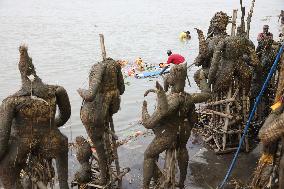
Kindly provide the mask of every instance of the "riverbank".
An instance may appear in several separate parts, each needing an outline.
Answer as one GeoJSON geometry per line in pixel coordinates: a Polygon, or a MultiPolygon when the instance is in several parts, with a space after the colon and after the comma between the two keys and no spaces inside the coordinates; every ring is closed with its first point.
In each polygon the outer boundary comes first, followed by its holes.
{"type": "MultiPolygon", "coordinates": [[[[209,148],[204,145],[198,136],[192,136],[188,142],[187,147],[189,154],[189,162],[187,178],[185,184],[187,189],[215,189],[221,182],[224,177],[233,157],[233,154],[217,155],[209,148]]],[[[131,171],[123,178],[123,189],[137,189],[142,187],[143,172],[142,174],[144,152],[154,136],[152,133],[145,136],[139,136],[134,140],[124,145],[119,148],[119,159],[122,167],[130,167],[131,171]]],[[[238,162],[232,174],[231,178],[241,183],[249,183],[252,177],[252,174],[256,166],[260,153],[260,146],[259,146],[250,153],[241,153],[239,157],[238,162]]],[[[163,154],[159,157],[162,158],[163,154]]]]}

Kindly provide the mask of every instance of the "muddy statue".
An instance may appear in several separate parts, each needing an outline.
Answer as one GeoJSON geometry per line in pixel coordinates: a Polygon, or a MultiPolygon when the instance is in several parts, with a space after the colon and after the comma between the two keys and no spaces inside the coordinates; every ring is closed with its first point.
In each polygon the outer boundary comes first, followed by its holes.
{"type": "Polygon", "coordinates": [[[188,160],[189,159],[186,145],[190,135],[192,127],[197,120],[197,115],[195,111],[195,103],[200,103],[210,99],[210,93],[195,93],[189,94],[184,91],[185,81],[187,74],[187,69],[186,64],[179,64],[181,65],[176,65],[171,69],[169,74],[164,79],[164,89],[157,81],[156,85],[156,89],[151,89],[145,92],[145,96],[147,96],[149,92],[153,92],[157,94],[157,106],[155,112],[150,116],[147,109],[147,102],[143,101],[142,114],[142,123],[145,128],[154,130],[155,137],[151,143],[147,148],[144,154],[143,179],[143,189],[149,189],[150,182],[152,178],[157,179],[156,171],[157,169],[155,162],[158,158],[160,153],[172,147],[173,143],[177,149],[178,147],[178,154],[177,156],[180,173],[180,179],[178,184],[179,188],[184,188],[184,183],[187,174],[188,160]],[[170,87],[171,89],[170,93],[166,95],[166,93],[170,87]]]}
{"type": "Polygon", "coordinates": [[[219,42],[214,51],[211,64],[209,71],[208,77],[208,81],[209,87],[212,83],[213,92],[227,91],[233,80],[234,79],[238,79],[240,86],[244,89],[247,95],[250,90],[252,75],[252,70],[251,66],[255,66],[259,64],[257,56],[254,49],[254,44],[246,37],[246,33],[243,31],[241,27],[238,27],[236,36],[229,36],[219,42]]]}
{"type": "Polygon", "coordinates": [[[0,109],[0,178],[5,189],[19,189],[23,187],[20,181],[20,172],[25,167],[27,159],[30,154],[40,155],[49,161],[55,157],[60,188],[65,189],[69,188],[67,183],[68,175],[68,138],[62,134],[58,128],[64,125],[70,117],[71,113],[71,109],[69,99],[64,87],[44,84],[36,73],[32,60],[28,54],[28,50],[26,46],[19,46],[20,60],[18,65],[21,76],[22,85],[19,91],[3,100],[0,109]],[[59,111],[56,117],[56,107],[58,106],[59,111]]]}
{"type": "Polygon", "coordinates": [[[89,143],[84,137],[80,136],[76,137],[76,143],[75,145],[77,150],[76,157],[81,166],[80,166],[79,170],[75,173],[75,181],[79,182],[77,183],[81,183],[85,184],[91,181],[92,174],[91,169],[91,165],[90,160],[92,156],[92,154],[91,147],[89,143]]]}
{"type": "Polygon", "coordinates": [[[106,147],[104,143],[104,134],[108,129],[108,123],[112,121],[113,114],[117,113],[120,107],[120,95],[124,94],[125,88],[124,81],[120,65],[114,60],[109,58],[92,66],[89,76],[89,90],[78,89],[78,93],[83,99],[83,103],[80,114],[82,122],[83,123],[90,138],[96,149],[98,157],[98,162],[101,174],[98,183],[100,185],[105,185],[108,181],[109,176],[108,175],[106,147]]]}
{"type": "Polygon", "coordinates": [[[205,39],[205,37],[202,31],[196,28],[198,34],[199,44],[199,53],[194,62],[195,66],[202,66],[202,68],[196,71],[194,75],[194,79],[198,86],[199,87],[205,87],[209,88],[206,80],[208,79],[209,69],[210,68],[215,48],[219,42],[228,36],[226,32],[226,29],[229,22],[229,16],[225,13],[221,11],[215,14],[211,20],[207,35],[207,39],[205,39]]]}

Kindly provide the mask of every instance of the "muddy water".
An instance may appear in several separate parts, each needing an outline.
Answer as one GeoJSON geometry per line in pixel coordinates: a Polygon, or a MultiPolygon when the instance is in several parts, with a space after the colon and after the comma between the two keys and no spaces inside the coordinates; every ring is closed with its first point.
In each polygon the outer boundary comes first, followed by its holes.
{"type": "MultiPolygon", "coordinates": [[[[104,33],[107,55],[115,59],[125,59],[133,62],[137,57],[141,57],[145,62],[157,64],[166,60],[166,50],[170,49],[185,56],[190,65],[198,53],[198,40],[193,28],[198,27],[206,32],[210,19],[216,11],[222,10],[231,15],[233,9],[239,9],[239,1],[217,0],[162,0],[158,1],[148,0],[55,0],[51,1],[41,0],[0,0],[0,37],[1,41],[0,48],[1,65],[0,74],[0,101],[20,88],[20,77],[17,69],[18,55],[18,46],[22,43],[28,44],[30,54],[36,67],[38,74],[46,83],[62,85],[66,88],[70,97],[72,106],[72,116],[70,120],[62,130],[71,140],[77,135],[86,135],[79,118],[79,112],[81,100],[75,91],[78,87],[87,87],[87,75],[91,65],[101,60],[98,33],[104,33]],[[179,42],[178,38],[179,32],[189,30],[192,35],[192,40],[186,44],[179,42]]],[[[131,84],[126,87],[126,91],[122,98],[121,111],[115,115],[114,119],[116,130],[120,136],[125,136],[143,128],[137,124],[140,118],[143,94],[146,89],[153,87],[157,78],[136,80],[131,78],[125,80],[131,84]]],[[[279,28],[277,21],[277,16],[283,6],[283,0],[258,0],[255,7],[251,29],[251,38],[255,43],[257,34],[262,28],[262,24],[269,24],[273,33],[277,37],[279,28]]],[[[194,71],[198,68],[193,68],[189,73],[192,86],[186,90],[195,93],[197,89],[192,78],[194,71]]],[[[246,0],[244,4],[248,7],[250,1],[246,0]]]]}

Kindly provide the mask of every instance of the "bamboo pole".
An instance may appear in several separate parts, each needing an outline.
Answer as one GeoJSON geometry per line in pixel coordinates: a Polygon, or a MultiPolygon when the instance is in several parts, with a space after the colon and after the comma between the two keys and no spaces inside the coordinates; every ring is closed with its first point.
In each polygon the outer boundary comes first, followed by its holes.
{"type": "Polygon", "coordinates": [[[104,41],[104,35],[103,34],[99,34],[100,39],[100,43],[102,54],[103,61],[106,60],[106,51],[104,41]]]}
{"type": "Polygon", "coordinates": [[[283,95],[284,89],[284,55],[282,54],[280,61],[279,67],[280,66],[279,80],[277,89],[274,102],[275,103],[279,101],[281,96],[283,95]]]}
{"type": "Polygon", "coordinates": [[[204,114],[211,113],[214,115],[218,115],[222,117],[226,117],[230,119],[234,118],[232,117],[234,116],[220,112],[208,109],[204,109],[204,110],[200,112],[202,113],[206,113],[204,114]]]}
{"type": "Polygon", "coordinates": [[[235,101],[235,98],[232,98],[228,99],[222,100],[211,102],[210,102],[204,105],[205,106],[213,106],[227,103],[235,101]]]}
{"type": "MultiPolygon", "coordinates": [[[[115,163],[117,174],[116,174],[117,176],[121,174],[120,169],[119,161],[118,158],[118,154],[117,150],[118,144],[117,146],[116,140],[113,136],[112,138],[113,147],[113,151],[115,158],[115,163]]],[[[110,119],[110,123],[109,125],[112,133],[115,133],[113,121],[112,116],[110,119]]],[[[122,187],[122,180],[120,179],[118,179],[118,188],[121,189],[122,187]]]]}
{"type": "Polygon", "coordinates": [[[232,23],[231,36],[235,36],[236,26],[237,12],[239,10],[235,9],[233,10],[232,23]]]}
{"type": "MultiPolygon", "coordinates": [[[[223,135],[223,145],[222,143],[223,150],[225,150],[227,142],[227,134],[226,134],[228,131],[229,118],[227,117],[225,117],[224,121],[225,119],[225,121],[223,129],[226,132],[223,135]]],[[[231,86],[230,85],[229,90],[227,94],[227,99],[230,99],[232,94],[232,83],[231,86]]],[[[230,104],[227,104],[226,107],[225,113],[229,115],[230,115],[230,104]]]]}
{"type": "Polygon", "coordinates": [[[249,38],[250,25],[252,16],[255,3],[255,0],[252,0],[252,3],[251,8],[248,14],[247,21],[247,30],[246,35],[247,33],[247,38],[249,38]]]}

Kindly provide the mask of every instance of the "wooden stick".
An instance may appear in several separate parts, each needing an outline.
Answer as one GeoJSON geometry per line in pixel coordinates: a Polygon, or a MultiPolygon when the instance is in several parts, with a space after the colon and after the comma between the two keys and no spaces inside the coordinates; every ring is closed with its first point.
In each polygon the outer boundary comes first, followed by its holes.
{"type": "MultiPolygon", "coordinates": [[[[227,142],[227,134],[226,134],[228,131],[229,118],[227,117],[226,116],[224,125],[223,130],[226,132],[223,135],[223,150],[225,150],[227,142]]],[[[229,90],[227,94],[227,98],[230,99],[232,94],[232,83],[231,86],[230,85],[229,90]]],[[[227,104],[226,107],[225,113],[228,115],[230,115],[230,104],[227,104]]]]}
{"type": "Polygon", "coordinates": [[[208,109],[203,109],[205,110],[201,111],[201,113],[205,112],[206,113],[212,113],[218,115],[222,117],[225,117],[231,119],[234,117],[231,115],[216,111],[208,109]]]}
{"type": "Polygon", "coordinates": [[[235,36],[236,25],[237,13],[238,10],[236,9],[233,10],[232,23],[231,36],[235,36]]]}
{"type": "Polygon", "coordinates": [[[235,98],[228,98],[230,99],[221,100],[213,102],[210,102],[204,105],[205,106],[213,106],[223,104],[230,102],[236,101],[235,100],[235,98]]]}
{"type": "Polygon", "coordinates": [[[237,150],[237,147],[233,148],[228,148],[225,150],[219,151],[221,150],[214,150],[217,155],[228,153],[230,153],[237,150]]]}
{"type": "Polygon", "coordinates": [[[103,34],[99,34],[100,38],[100,42],[102,54],[103,61],[106,60],[106,53],[104,41],[104,35],[103,34]]]}
{"type": "MultiPolygon", "coordinates": [[[[113,147],[114,148],[113,151],[115,158],[116,156],[115,160],[116,172],[117,170],[117,175],[120,175],[120,167],[118,157],[117,149],[117,145],[116,141],[114,137],[112,137],[113,147]]],[[[110,128],[112,133],[115,133],[113,121],[112,117],[110,117],[110,128]]],[[[120,178],[118,181],[118,188],[121,189],[122,187],[122,181],[120,178]]]]}
{"type": "Polygon", "coordinates": [[[221,149],[217,139],[213,136],[213,139],[219,151],[221,149]]]}
{"type": "Polygon", "coordinates": [[[213,139],[213,135],[211,135],[207,138],[204,138],[204,141],[207,142],[208,142],[213,139]]]}
{"type": "Polygon", "coordinates": [[[252,3],[251,8],[248,14],[247,21],[247,32],[246,35],[247,33],[247,38],[249,38],[250,26],[252,16],[255,2],[255,0],[252,0],[252,3]]]}

